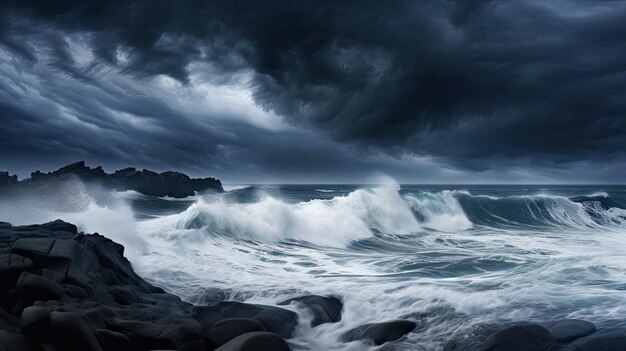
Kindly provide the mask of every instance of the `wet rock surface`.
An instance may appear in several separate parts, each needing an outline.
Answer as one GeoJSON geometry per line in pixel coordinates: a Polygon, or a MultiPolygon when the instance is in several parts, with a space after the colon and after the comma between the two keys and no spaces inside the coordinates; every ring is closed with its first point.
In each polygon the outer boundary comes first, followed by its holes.
{"type": "Polygon", "coordinates": [[[280,302],[279,305],[287,305],[292,304],[301,305],[311,313],[312,317],[310,325],[313,327],[327,323],[335,323],[341,321],[341,316],[343,307],[343,303],[340,298],[333,296],[305,295],[304,296],[296,297],[280,302]]]}
{"type": "Polygon", "coordinates": [[[567,343],[596,332],[596,328],[594,324],[588,321],[573,319],[566,319],[549,323],[545,325],[548,330],[556,342],[561,343],[567,343]]]}
{"type": "Polygon", "coordinates": [[[560,351],[626,351],[626,330],[620,329],[596,330],[596,326],[588,321],[573,319],[565,319],[541,324],[524,322],[503,324],[488,324],[476,326],[473,331],[459,338],[452,340],[444,347],[444,351],[560,351]]]}
{"type": "Polygon", "coordinates": [[[381,345],[387,342],[398,340],[413,330],[418,326],[415,322],[407,320],[395,320],[386,322],[366,324],[350,330],[341,335],[341,341],[348,342],[359,340],[366,340],[370,341],[376,345],[381,345]]]}
{"type": "Polygon", "coordinates": [[[297,315],[293,312],[277,307],[226,301],[214,306],[194,306],[150,284],[135,274],[130,264],[123,255],[124,247],[100,235],[78,233],[75,226],[60,220],[42,225],[13,227],[3,222],[0,226],[0,293],[2,305],[0,309],[0,350],[190,350],[263,350],[255,347],[268,346],[268,350],[289,350],[288,344],[282,339],[292,335],[297,322],[297,315]]]}

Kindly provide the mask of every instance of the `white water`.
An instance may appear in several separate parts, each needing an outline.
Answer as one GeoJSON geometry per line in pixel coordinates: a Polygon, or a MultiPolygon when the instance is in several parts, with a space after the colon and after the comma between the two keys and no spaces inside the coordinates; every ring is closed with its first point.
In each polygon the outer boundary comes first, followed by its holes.
{"type": "MultiPolygon", "coordinates": [[[[340,333],[362,324],[406,317],[416,313],[431,313],[425,328],[400,341],[401,349],[439,350],[453,334],[465,332],[476,323],[504,320],[542,320],[567,317],[585,318],[601,325],[612,319],[622,319],[626,311],[626,265],[623,256],[626,251],[624,210],[617,208],[603,209],[598,202],[575,203],[565,197],[544,195],[496,197],[457,191],[418,192],[400,195],[397,184],[389,183],[374,189],[361,189],[326,200],[315,200],[292,203],[267,195],[252,203],[233,203],[220,196],[188,198],[194,202],[183,212],[141,221],[135,220],[128,201],[138,198],[137,194],[126,192],[105,200],[84,191],[46,201],[33,197],[0,201],[3,220],[19,225],[61,218],[78,224],[82,231],[97,231],[125,245],[134,265],[144,277],[191,302],[207,302],[206,289],[223,289],[226,297],[244,301],[271,304],[302,293],[335,294],[343,297],[345,305],[342,322],[313,328],[307,327],[305,311],[299,311],[303,319],[295,338],[291,341],[296,349],[319,350],[366,350],[375,348],[357,342],[346,344],[338,341],[340,333]],[[523,200],[529,214],[545,225],[539,231],[534,226],[497,228],[472,223],[458,200],[459,195],[488,200],[487,207],[523,200]]],[[[501,218],[501,222],[514,223],[514,218],[501,218]]]]}
{"type": "Polygon", "coordinates": [[[198,200],[182,213],[162,217],[142,224],[149,231],[174,240],[181,240],[176,236],[182,236],[184,240],[189,240],[189,236],[226,235],[241,239],[246,239],[264,242],[278,242],[289,239],[303,241],[325,246],[342,247],[353,241],[371,237],[374,231],[392,234],[407,234],[420,231],[421,227],[411,211],[398,193],[397,186],[392,184],[371,190],[365,189],[355,191],[346,196],[341,196],[328,200],[315,200],[294,204],[287,203],[267,195],[258,202],[248,204],[228,203],[224,199],[198,200]]]}
{"type": "Polygon", "coordinates": [[[125,246],[125,255],[132,261],[138,261],[143,254],[147,246],[137,230],[137,225],[132,208],[124,199],[136,196],[136,192],[113,193],[105,192],[100,189],[87,189],[83,183],[77,180],[69,183],[62,183],[54,192],[48,192],[43,196],[39,194],[23,193],[16,197],[6,198],[0,198],[0,220],[16,225],[25,225],[48,222],[59,219],[75,224],[79,230],[88,233],[99,233],[125,246]]]}

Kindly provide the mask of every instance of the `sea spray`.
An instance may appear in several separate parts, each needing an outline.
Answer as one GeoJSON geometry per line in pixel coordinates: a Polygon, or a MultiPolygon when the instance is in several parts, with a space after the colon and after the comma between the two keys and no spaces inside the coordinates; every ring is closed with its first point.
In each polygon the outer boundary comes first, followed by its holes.
{"type": "Polygon", "coordinates": [[[185,211],[181,213],[156,219],[157,223],[149,224],[155,227],[177,229],[201,229],[208,235],[224,235],[236,238],[269,242],[277,242],[285,240],[305,241],[319,245],[343,247],[352,241],[364,239],[373,236],[374,232],[394,234],[407,234],[419,231],[421,227],[405,201],[398,194],[397,184],[389,184],[372,189],[360,189],[343,196],[338,196],[328,200],[314,200],[293,204],[287,203],[268,195],[254,203],[230,203],[221,198],[199,199],[185,211]]]}
{"type": "Polygon", "coordinates": [[[75,224],[79,231],[90,233],[100,233],[125,246],[125,255],[132,261],[136,261],[143,253],[146,248],[146,244],[137,231],[137,224],[133,210],[127,198],[130,194],[109,191],[95,186],[89,187],[76,178],[66,182],[60,182],[53,188],[43,190],[39,193],[29,190],[16,193],[9,197],[0,197],[0,220],[8,222],[14,225],[24,225],[36,223],[43,223],[59,219],[75,224]]]}

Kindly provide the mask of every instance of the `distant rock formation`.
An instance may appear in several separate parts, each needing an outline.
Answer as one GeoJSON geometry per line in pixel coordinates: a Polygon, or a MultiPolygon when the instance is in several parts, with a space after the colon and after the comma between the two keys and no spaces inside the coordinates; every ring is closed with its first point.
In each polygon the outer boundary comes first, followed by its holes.
{"type": "Polygon", "coordinates": [[[17,175],[10,176],[9,173],[10,172],[0,172],[0,186],[4,186],[8,185],[17,184],[18,181],[17,176],[17,175]]]}
{"type": "Polygon", "coordinates": [[[222,192],[223,188],[220,180],[213,178],[192,178],[182,173],[169,171],[158,173],[145,169],[141,171],[131,168],[126,168],[116,171],[112,174],[106,173],[101,166],[93,168],[86,166],[84,161],[80,161],[61,168],[53,172],[45,173],[38,171],[31,173],[31,178],[18,182],[17,176],[9,176],[9,172],[0,172],[0,187],[6,188],[35,186],[58,181],[70,180],[75,177],[86,183],[95,183],[118,190],[133,190],[151,196],[168,196],[180,198],[194,195],[195,192],[214,191],[222,192]]]}

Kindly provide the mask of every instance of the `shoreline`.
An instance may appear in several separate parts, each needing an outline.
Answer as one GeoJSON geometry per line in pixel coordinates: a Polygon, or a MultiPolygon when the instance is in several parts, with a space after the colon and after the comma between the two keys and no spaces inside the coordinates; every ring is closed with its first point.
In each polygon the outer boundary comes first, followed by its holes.
{"type": "MultiPolygon", "coordinates": [[[[341,321],[343,302],[340,296],[303,295],[283,301],[277,305],[291,305],[299,313],[280,307],[225,301],[209,306],[192,305],[137,276],[124,254],[124,247],[101,235],[79,233],[73,224],[58,220],[40,225],[14,226],[0,221],[0,274],[2,301],[0,316],[0,350],[152,350],[156,349],[241,351],[250,350],[290,350],[288,341],[297,331],[298,323],[309,322],[311,327],[341,321]],[[302,319],[300,314],[303,310],[309,318],[302,319]]],[[[494,350],[524,350],[621,351],[626,349],[626,331],[613,329],[596,330],[596,326],[587,321],[568,319],[537,324],[525,322],[475,326],[473,333],[448,342],[444,351],[494,350]]],[[[418,333],[422,330],[421,317],[417,315],[404,319],[365,324],[340,335],[340,342],[359,342],[366,348],[381,350],[401,350],[392,343],[410,333],[418,333]]]]}

